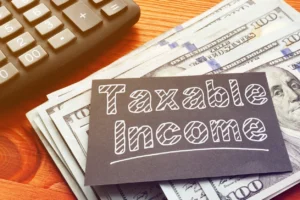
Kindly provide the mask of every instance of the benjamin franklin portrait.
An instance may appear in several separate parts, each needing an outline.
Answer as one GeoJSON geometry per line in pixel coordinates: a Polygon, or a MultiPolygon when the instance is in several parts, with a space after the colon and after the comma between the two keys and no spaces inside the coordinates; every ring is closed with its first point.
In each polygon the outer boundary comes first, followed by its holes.
{"type": "MultiPolygon", "coordinates": [[[[272,99],[274,105],[278,120],[283,132],[283,136],[285,143],[292,165],[293,169],[293,173],[300,171],[300,82],[298,78],[290,72],[284,69],[278,67],[272,66],[265,66],[256,68],[251,72],[265,72],[267,78],[272,99]]],[[[290,173],[283,173],[285,174],[271,175],[263,175],[259,178],[263,183],[265,188],[266,188],[287,177],[291,175],[290,173]]]]}

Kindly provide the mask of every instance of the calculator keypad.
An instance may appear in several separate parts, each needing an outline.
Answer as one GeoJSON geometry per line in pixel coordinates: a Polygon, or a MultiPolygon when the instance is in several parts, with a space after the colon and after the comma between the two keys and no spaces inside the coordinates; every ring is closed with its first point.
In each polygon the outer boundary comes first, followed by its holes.
{"type": "Polygon", "coordinates": [[[50,10],[43,4],[40,4],[36,6],[29,10],[23,14],[27,21],[31,23],[35,22],[36,21],[49,14],[50,14],[50,10]]]}
{"type": "Polygon", "coordinates": [[[8,42],[7,44],[10,50],[14,53],[18,52],[19,51],[24,49],[29,46],[35,42],[35,40],[31,35],[30,33],[26,32],[8,42]]]}
{"type": "Polygon", "coordinates": [[[111,39],[111,35],[134,23],[138,19],[139,9],[131,0],[121,0],[127,4],[114,0],[11,0],[0,0],[0,42],[2,42],[0,50],[0,101],[14,93],[17,94],[22,90],[26,91],[27,86],[30,86],[54,71],[59,71],[59,67],[63,67],[64,63],[76,61],[76,55],[87,53],[89,49],[95,48],[97,43],[102,50],[101,44],[111,39]],[[120,16],[111,18],[127,8],[129,12],[125,13],[124,17],[120,16]]]}
{"type": "Polygon", "coordinates": [[[19,57],[20,62],[22,63],[24,67],[29,67],[42,60],[48,56],[48,55],[44,49],[39,45],[28,51],[19,57]]]}
{"type": "MultiPolygon", "coordinates": [[[[34,28],[38,34],[44,38],[48,37],[47,41],[49,46],[51,46],[54,51],[58,50],[76,40],[76,36],[68,27],[54,35],[52,35],[65,25],[63,23],[58,17],[54,16],[46,17],[51,14],[51,10],[43,3],[38,3],[40,0],[11,0],[11,3],[18,12],[22,12],[24,17],[28,23],[35,24],[34,28]]],[[[76,27],[83,33],[95,28],[103,22],[100,13],[95,13],[87,4],[80,1],[68,0],[51,0],[51,3],[58,8],[64,7],[61,11],[72,23],[76,27]]],[[[28,32],[22,33],[17,36],[17,33],[23,29],[22,25],[18,20],[14,18],[8,21],[7,21],[12,15],[10,11],[4,5],[0,7],[0,23],[2,24],[0,27],[0,39],[10,39],[6,44],[8,48],[13,54],[17,54],[22,51],[24,51],[32,46],[36,41],[32,35],[28,32]],[[17,37],[12,38],[15,34],[17,37]]],[[[31,66],[47,57],[49,55],[38,43],[37,46],[18,56],[20,63],[26,68],[31,66]]],[[[121,0],[88,0],[93,6],[103,5],[102,9],[99,9],[109,17],[113,16],[126,9],[127,5],[121,0]]],[[[0,63],[7,59],[7,56],[0,50],[0,63]]],[[[4,67],[6,68],[12,69],[15,67],[11,64],[4,67]]],[[[14,72],[14,70],[10,70],[9,72],[14,72]]]]}
{"type": "Polygon", "coordinates": [[[63,13],[83,32],[85,32],[93,28],[102,22],[102,19],[97,15],[87,6],[83,3],[81,2],[77,2],[75,3],[64,10],[63,9],[63,13]]]}
{"type": "Polygon", "coordinates": [[[1,85],[5,83],[10,80],[18,74],[19,72],[13,64],[9,63],[0,68],[0,85],[1,85]]]}

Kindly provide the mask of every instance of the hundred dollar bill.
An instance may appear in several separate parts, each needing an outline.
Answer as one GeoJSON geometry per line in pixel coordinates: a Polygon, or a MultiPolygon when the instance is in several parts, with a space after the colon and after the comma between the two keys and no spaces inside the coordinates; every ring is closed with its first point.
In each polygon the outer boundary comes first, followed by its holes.
{"type": "Polygon", "coordinates": [[[82,192],[81,188],[79,187],[72,174],[69,170],[68,168],[58,155],[56,150],[54,150],[52,146],[47,140],[41,132],[46,131],[46,130],[41,121],[36,110],[29,111],[26,115],[28,119],[47,151],[50,155],[55,164],[58,168],[71,189],[75,195],[77,199],[82,199],[82,200],[86,199],[86,198],[82,192]]]}
{"type": "MultiPolygon", "coordinates": [[[[267,77],[273,102],[279,122],[281,126],[285,142],[293,168],[293,172],[286,174],[262,176],[260,179],[261,185],[265,188],[272,186],[264,192],[262,192],[257,196],[261,198],[271,197],[272,192],[283,191],[294,185],[293,183],[299,182],[300,176],[300,100],[300,70],[300,45],[297,44],[281,52],[275,52],[269,55],[268,58],[264,59],[248,64],[241,68],[229,71],[228,73],[238,72],[265,72],[267,77]],[[277,183],[273,187],[273,183],[277,183]],[[267,59],[271,57],[271,60],[267,59]]],[[[210,184],[214,184],[216,180],[210,180],[210,184]]],[[[225,190],[225,194],[229,192],[229,190],[225,190]]],[[[215,190],[219,188],[214,186],[215,190]]]]}
{"type": "Polygon", "coordinates": [[[39,116],[35,108],[34,110],[30,111],[27,116],[27,113],[26,115],[29,120],[29,121],[34,123],[35,124],[42,135],[43,139],[45,139],[49,145],[50,145],[52,149],[56,154],[61,161],[72,176],[74,177],[71,170],[68,166],[65,160],[62,156],[57,147],[50,136],[47,130],[39,116]],[[33,121],[31,120],[32,118],[33,120],[33,121]]]}
{"type": "Polygon", "coordinates": [[[242,13],[240,13],[223,21],[221,25],[217,24],[203,30],[199,35],[198,33],[194,35],[194,39],[190,39],[191,43],[187,43],[176,49],[155,59],[140,65],[141,66],[131,69],[126,73],[119,76],[120,78],[128,76],[133,77],[140,77],[140,74],[145,74],[145,70],[147,72],[146,77],[155,76],[162,76],[179,73],[188,69],[194,66],[197,66],[208,59],[212,59],[222,55],[226,55],[231,51],[248,43],[255,40],[272,33],[285,27],[300,19],[299,13],[282,1],[273,1],[272,5],[259,4],[242,13]],[[230,24],[235,24],[231,26],[230,24]]]}
{"type": "MultiPolygon", "coordinates": [[[[265,72],[267,77],[272,98],[282,132],[285,143],[293,169],[293,173],[270,174],[266,175],[229,177],[208,179],[208,181],[199,180],[198,182],[209,199],[220,200],[226,199],[231,200],[244,199],[268,199],[277,195],[298,183],[300,179],[300,69],[300,42],[282,51],[275,51],[267,54],[264,58],[248,63],[242,67],[235,68],[225,73],[259,72],[265,72]]],[[[186,199],[190,199],[189,197],[193,193],[181,191],[180,195],[186,199]]],[[[172,185],[166,183],[161,185],[164,191],[173,187],[172,185]]]]}
{"type": "Polygon", "coordinates": [[[47,131],[46,134],[50,134],[46,137],[50,138],[52,138],[47,141],[53,140],[53,142],[57,148],[65,162],[66,166],[68,166],[68,167],[74,178],[80,187],[82,191],[87,199],[97,199],[97,195],[93,192],[92,188],[88,186],[84,186],[84,176],[83,172],[78,164],[76,160],[73,156],[71,152],[68,148],[64,141],[56,130],[56,128],[52,126],[49,126],[49,121],[43,119],[44,114],[42,111],[42,116],[40,112],[46,105],[47,107],[48,103],[47,103],[43,105],[42,105],[37,108],[37,112],[38,112],[40,117],[43,122],[44,126],[45,126],[47,131]]]}
{"type": "Polygon", "coordinates": [[[90,90],[77,98],[72,99],[72,104],[70,104],[70,101],[68,102],[70,106],[65,106],[61,109],[57,111],[52,113],[50,111],[50,120],[52,120],[57,128],[58,134],[63,138],[64,144],[62,145],[67,145],[76,159],[82,170],[85,171],[86,167],[87,146],[88,136],[88,127],[90,112],[89,101],[90,103],[90,90]],[[61,114],[65,112],[70,112],[72,113],[66,116],[63,114],[61,114]],[[81,108],[80,112],[76,112],[77,107],[81,108]],[[61,122],[68,122],[66,123],[59,123],[61,122]]]}
{"type": "Polygon", "coordinates": [[[167,52],[179,46],[179,44],[187,42],[185,39],[188,39],[187,35],[191,35],[195,32],[200,32],[205,28],[213,24],[220,24],[224,19],[229,18],[250,8],[255,6],[259,2],[267,2],[280,1],[278,0],[228,0],[222,2],[216,6],[196,17],[183,24],[176,27],[170,30],[156,38],[148,42],[141,47],[137,49],[125,56],[119,59],[113,63],[102,69],[88,77],[84,80],[67,87],[59,90],[47,95],[48,99],[55,99],[71,91],[78,86],[89,82],[93,79],[97,79],[101,78],[105,79],[114,77],[124,73],[129,70],[149,60],[167,52]],[[182,38],[182,41],[175,42],[182,38]]]}
{"type": "Polygon", "coordinates": [[[192,67],[181,73],[181,75],[198,74],[216,74],[224,72],[244,65],[255,60],[261,59],[268,55],[269,52],[276,51],[282,52],[284,51],[293,45],[297,44],[300,40],[299,36],[300,34],[300,22],[295,22],[294,24],[287,27],[283,29],[256,40],[241,47],[237,47],[235,50],[228,53],[219,57],[211,59],[207,57],[200,58],[204,61],[202,63],[196,66],[192,67]]]}
{"type": "Polygon", "coordinates": [[[43,139],[45,139],[50,146],[51,146],[53,150],[59,158],[67,168],[70,173],[72,173],[70,169],[68,167],[65,160],[57,147],[57,146],[52,139],[50,135],[45,127],[43,123],[40,122],[40,118],[38,114],[36,107],[35,109],[34,109],[26,114],[27,117],[30,122],[32,122],[32,124],[33,128],[37,128],[38,131],[39,129],[39,133],[43,134],[43,139]]]}

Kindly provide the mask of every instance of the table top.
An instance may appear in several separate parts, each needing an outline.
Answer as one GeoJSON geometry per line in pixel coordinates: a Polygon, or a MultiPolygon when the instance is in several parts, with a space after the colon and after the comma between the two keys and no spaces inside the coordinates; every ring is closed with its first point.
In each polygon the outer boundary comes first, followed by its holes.
{"type": "MultiPolygon", "coordinates": [[[[136,0],[141,9],[141,17],[138,23],[126,33],[122,39],[110,47],[96,59],[88,63],[81,68],[72,72],[63,80],[58,80],[52,85],[40,91],[36,91],[35,94],[11,108],[0,112],[0,199],[9,199],[13,200],[26,199],[51,199],[70,200],[75,198],[71,191],[32,128],[25,116],[27,112],[47,100],[46,95],[53,91],[69,85],[82,79],[94,72],[109,64],[150,40],[170,29],[196,16],[220,2],[219,0],[136,0]]],[[[300,199],[300,185],[297,185],[276,198],[292,200],[300,199]]],[[[287,0],[287,2],[300,12],[300,0],[287,0]]]]}

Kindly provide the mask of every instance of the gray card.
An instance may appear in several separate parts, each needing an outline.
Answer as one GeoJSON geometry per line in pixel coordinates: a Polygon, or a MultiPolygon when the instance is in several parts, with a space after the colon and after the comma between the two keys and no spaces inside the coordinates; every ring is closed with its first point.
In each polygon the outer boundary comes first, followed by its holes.
{"type": "Polygon", "coordinates": [[[205,75],[201,76],[131,79],[93,80],[89,141],[86,174],[85,180],[87,185],[103,185],[179,179],[228,176],[248,174],[287,172],[292,170],[278,123],[268,88],[266,77],[264,73],[247,73],[241,74],[205,75]]]}

